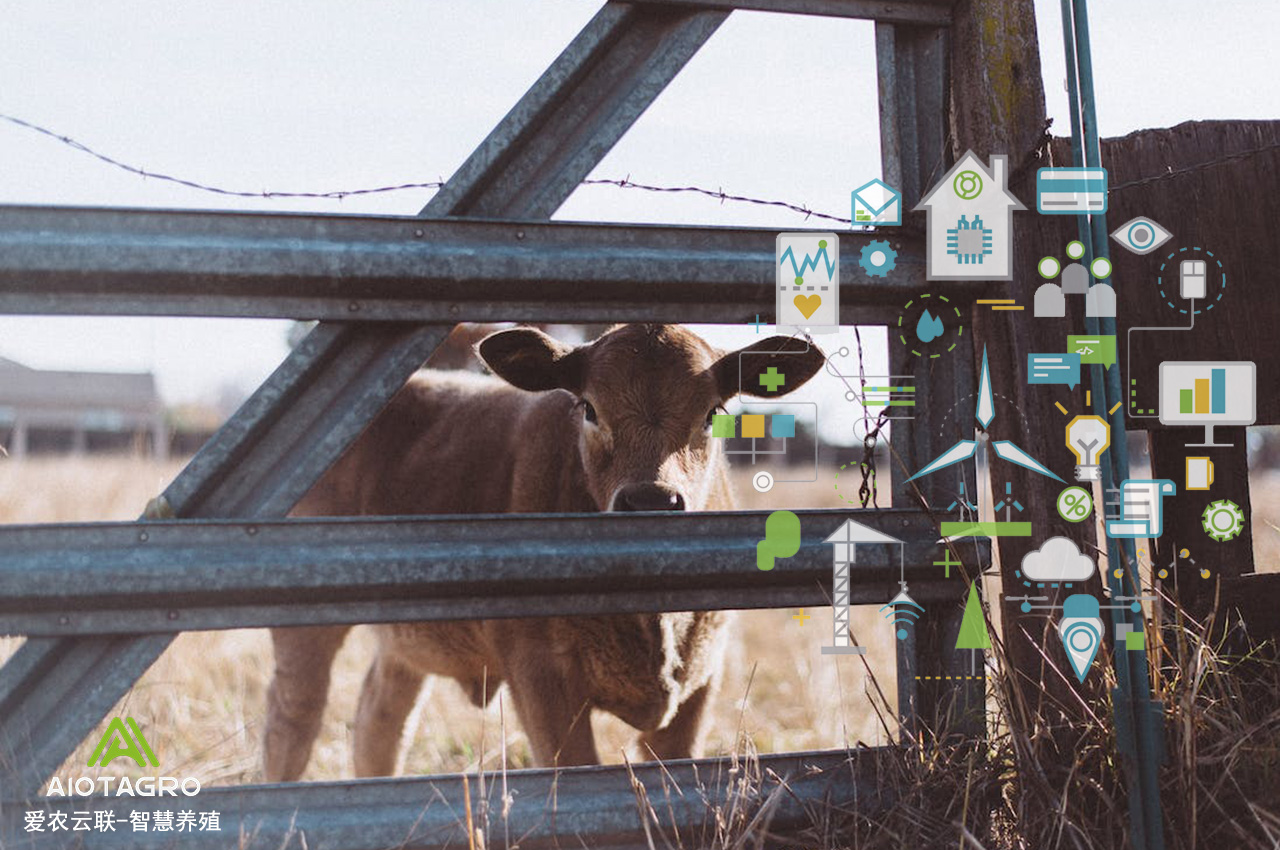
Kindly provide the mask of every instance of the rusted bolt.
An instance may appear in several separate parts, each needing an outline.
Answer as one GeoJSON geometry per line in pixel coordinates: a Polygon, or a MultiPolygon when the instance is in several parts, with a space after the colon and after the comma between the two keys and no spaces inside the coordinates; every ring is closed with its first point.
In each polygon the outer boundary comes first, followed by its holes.
{"type": "Polygon", "coordinates": [[[525,232],[522,230],[516,232],[516,238],[519,240],[523,240],[525,237],[525,232]]]}
{"type": "Polygon", "coordinates": [[[454,304],[455,305],[450,305],[449,310],[450,314],[456,315],[460,313],[460,309],[458,305],[454,304]]]}
{"type": "Polygon", "coordinates": [[[245,528],[247,534],[251,536],[255,535],[259,532],[257,526],[251,525],[245,528]]]}
{"type": "Polygon", "coordinates": [[[138,536],[138,541],[146,543],[149,539],[149,534],[146,532],[140,532],[138,536]]]}
{"type": "Polygon", "coordinates": [[[349,303],[347,308],[349,312],[358,312],[360,309],[360,303],[353,301],[349,303]]]}
{"type": "Polygon", "coordinates": [[[68,625],[70,621],[68,617],[64,615],[59,617],[59,625],[68,625]]]}

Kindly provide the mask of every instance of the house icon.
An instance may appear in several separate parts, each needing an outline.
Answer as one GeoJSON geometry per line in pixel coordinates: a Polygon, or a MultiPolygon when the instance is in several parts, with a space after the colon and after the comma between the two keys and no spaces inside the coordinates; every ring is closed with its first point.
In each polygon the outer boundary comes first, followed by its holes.
{"type": "Polygon", "coordinates": [[[1012,280],[1012,211],[1027,208],[1007,190],[1007,155],[992,155],[988,169],[972,151],[967,151],[914,208],[927,210],[927,278],[931,280],[1012,280]]]}

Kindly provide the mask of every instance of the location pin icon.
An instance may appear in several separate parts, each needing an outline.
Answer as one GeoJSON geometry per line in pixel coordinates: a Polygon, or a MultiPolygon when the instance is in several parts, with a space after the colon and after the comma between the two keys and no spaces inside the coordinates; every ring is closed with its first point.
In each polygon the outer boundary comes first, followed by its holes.
{"type": "Polygon", "coordinates": [[[1101,644],[1103,625],[1099,615],[1100,609],[1098,600],[1089,594],[1074,594],[1065,599],[1063,605],[1063,617],[1059,623],[1058,628],[1066,652],[1079,681],[1083,682],[1101,644]]]}

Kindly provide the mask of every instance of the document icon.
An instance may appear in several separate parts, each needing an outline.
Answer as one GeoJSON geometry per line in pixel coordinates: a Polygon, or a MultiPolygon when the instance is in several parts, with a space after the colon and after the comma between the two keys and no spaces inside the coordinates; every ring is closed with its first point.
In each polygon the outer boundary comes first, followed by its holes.
{"type": "Polygon", "coordinates": [[[876,178],[852,192],[853,225],[901,225],[901,193],[876,178]]]}
{"type": "Polygon", "coordinates": [[[1112,489],[1109,494],[1119,493],[1120,501],[1107,500],[1106,504],[1109,508],[1119,507],[1118,517],[1108,510],[1106,530],[1108,536],[1114,538],[1159,538],[1163,531],[1162,498],[1176,494],[1176,486],[1173,481],[1166,479],[1140,480],[1131,479],[1123,481],[1119,491],[1112,489]]]}

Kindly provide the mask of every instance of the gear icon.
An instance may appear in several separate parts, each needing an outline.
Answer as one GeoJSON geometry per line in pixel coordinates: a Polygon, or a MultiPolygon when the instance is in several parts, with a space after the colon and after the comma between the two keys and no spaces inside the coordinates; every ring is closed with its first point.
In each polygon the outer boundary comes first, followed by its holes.
{"type": "Polygon", "coordinates": [[[886,277],[896,266],[897,253],[890,247],[888,240],[873,240],[862,248],[859,263],[869,276],[886,277]]]}
{"type": "Polygon", "coordinates": [[[1202,528],[1210,537],[1219,542],[1227,541],[1239,536],[1244,527],[1245,519],[1242,511],[1238,504],[1229,500],[1219,500],[1209,504],[1205,509],[1202,515],[1202,528]]]}

